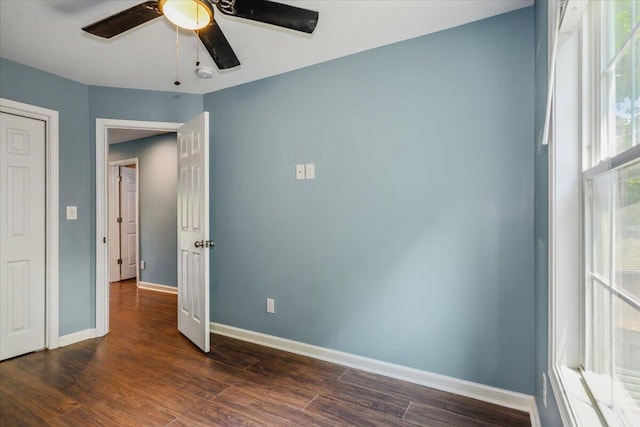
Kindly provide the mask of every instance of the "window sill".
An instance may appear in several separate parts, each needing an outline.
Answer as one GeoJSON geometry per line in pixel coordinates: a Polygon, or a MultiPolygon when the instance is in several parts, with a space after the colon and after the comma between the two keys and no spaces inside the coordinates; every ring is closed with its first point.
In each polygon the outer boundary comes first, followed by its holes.
{"type": "Polygon", "coordinates": [[[580,373],[576,370],[561,366],[555,366],[553,370],[552,383],[562,417],[565,425],[574,427],[587,426],[605,426],[586,389],[580,373]]]}

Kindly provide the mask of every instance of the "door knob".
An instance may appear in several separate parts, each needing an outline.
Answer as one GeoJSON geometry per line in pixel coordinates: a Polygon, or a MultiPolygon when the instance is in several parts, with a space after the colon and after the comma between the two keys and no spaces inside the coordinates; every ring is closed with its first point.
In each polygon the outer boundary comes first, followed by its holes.
{"type": "Polygon", "coordinates": [[[195,241],[194,244],[196,248],[212,248],[216,245],[215,244],[213,240],[197,240],[199,241],[195,241]]]}

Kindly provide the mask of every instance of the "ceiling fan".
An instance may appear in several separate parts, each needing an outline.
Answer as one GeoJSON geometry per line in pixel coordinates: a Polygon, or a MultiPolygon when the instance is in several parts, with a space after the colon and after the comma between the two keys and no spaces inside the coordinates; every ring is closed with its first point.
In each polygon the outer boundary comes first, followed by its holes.
{"type": "Polygon", "coordinates": [[[214,18],[214,5],[223,14],[260,22],[311,34],[317,25],[318,12],[266,0],[156,0],[144,2],[84,27],[81,29],[91,34],[108,39],[159,17],[164,16],[180,28],[194,30],[219,69],[227,69],[239,66],[240,62],[214,18]]]}

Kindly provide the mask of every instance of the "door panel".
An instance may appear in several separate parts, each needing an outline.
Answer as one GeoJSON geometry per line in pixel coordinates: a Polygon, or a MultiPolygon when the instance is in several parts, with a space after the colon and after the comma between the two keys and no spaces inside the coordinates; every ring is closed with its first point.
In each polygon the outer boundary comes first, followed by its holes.
{"type": "Polygon", "coordinates": [[[13,238],[22,237],[28,238],[27,221],[29,220],[25,217],[29,211],[29,169],[21,167],[14,167],[8,166],[7,171],[8,194],[7,203],[11,207],[8,211],[8,235],[13,238]]]}
{"type": "Polygon", "coordinates": [[[29,271],[30,265],[29,261],[15,261],[7,263],[7,284],[8,320],[8,331],[15,332],[23,331],[28,329],[28,315],[31,309],[29,305],[28,291],[29,281],[29,271]]]}
{"type": "Polygon", "coordinates": [[[0,112],[0,360],[41,349],[45,347],[45,140],[45,122],[0,112]]]}
{"type": "Polygon", "coordinates": [[[178,132],[178,150],[179,154],[178,165],[178,251],[179,255],[178,264],[178,329],[205,352],[209,352],[210,341],[209,328],[209,256],[207,247],[197,247],[194,243],[208,240],[209,197],[208,186],[209,179],[208,160],[208,113],[205,112],[180,128],[178,132]]]}

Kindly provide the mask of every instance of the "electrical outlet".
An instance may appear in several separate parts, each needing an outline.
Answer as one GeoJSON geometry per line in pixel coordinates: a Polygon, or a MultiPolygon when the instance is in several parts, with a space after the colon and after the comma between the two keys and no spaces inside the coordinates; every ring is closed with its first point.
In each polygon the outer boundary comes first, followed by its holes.
{"type": "Polygon", "coordinates": [[[304,180],[305,178],[305,165],[303,164],[299,164],[297,165],[296,166],[296,180],[304,180]]]}
{"type": "Polygon", "coordinates": [[[266,306],[267,313],[275,314],[275,303],[274,299],[270,298],[267,298],[267,308],[266,306]]]}
{"type": "Polygon", "coordinates": [[[542,391],[543,403],[545,408],[547,408],[547,377],[545,373],[542,373],[543,380],[542,391]]]}
{"type": "Polygon", "coordinates": [[[140,269],[143,270],[144,270],[146,266],[145,261],[140,261],[140,269]]]}

